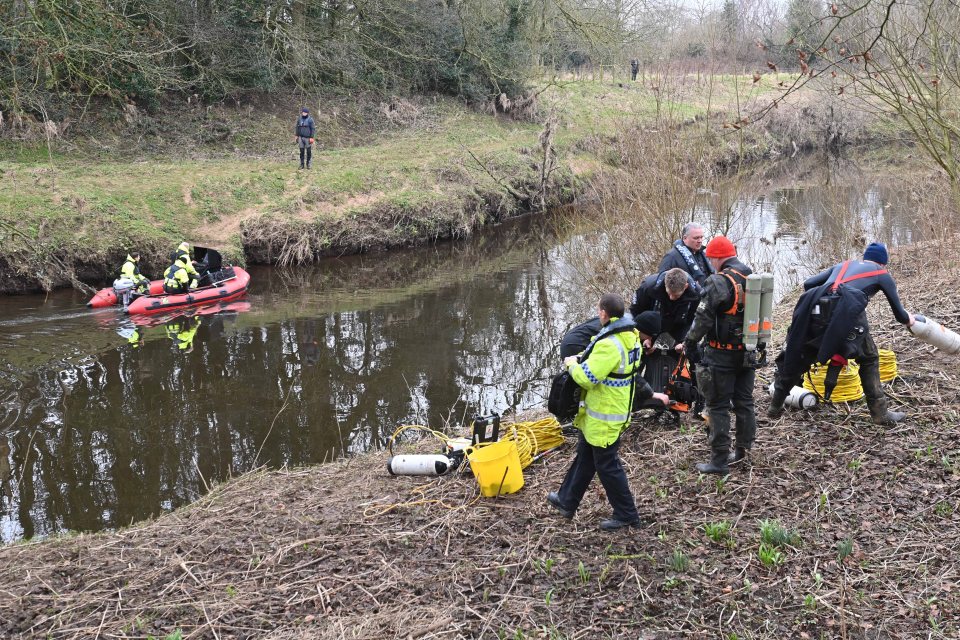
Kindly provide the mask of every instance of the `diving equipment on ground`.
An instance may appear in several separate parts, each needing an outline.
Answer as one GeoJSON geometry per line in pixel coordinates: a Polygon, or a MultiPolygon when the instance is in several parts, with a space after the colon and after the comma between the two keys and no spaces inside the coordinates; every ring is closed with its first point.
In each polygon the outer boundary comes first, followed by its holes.
{"type": "MultiPolygon", "coordinates": [[[[804,410],[810,410],[816,407],[818,403],[818,399],[815,393],[807,390],[799,386],[794,386],[785,399],[784,403],[792,408],[804,410]]],[[[775,383],[771,382],[768,388],[769,393],[773,396],[775,383]]]]}
{"type": "Polygon", "coordinates": [[[499,438],[500,422],[500,418],[498,414],[492,414],[488,415],[475,417],[473,422],[472,443],[474,444],[497,441],[499,438]]]}
{"type": "Polygon", "coordinates": [[[410,455],[399,455],[388,458],[387,469],[391,475],[421,475],[438,476],[446,473],[453,468],[453,461],[444,454],[412,454],[410,455]]]}

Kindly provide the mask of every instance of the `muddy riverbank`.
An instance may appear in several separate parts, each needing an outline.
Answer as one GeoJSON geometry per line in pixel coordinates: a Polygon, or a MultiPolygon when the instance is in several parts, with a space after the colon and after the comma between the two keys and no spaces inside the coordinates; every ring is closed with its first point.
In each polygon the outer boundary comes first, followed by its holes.
{"type": "MultiPolygon", "coordinates": [[[[162,637],[182,631],[183,637],[358,638],[586,637],[797,638],[848,637],[877,638],[955,637],[960,631],[960,603],[954,550],[960,546],[960,454],[955,441],[960,422],[960,385],[954,361],[907,336],[880,297],[869,307],[878,345],[896,350],[901,376],[886,389],[895,407],[909,414],[897,427],[873,426],[862,403],[771,420],[761,419],[751,463],[722,480],[697,475],[691,466],[708,454],[700,423],[684,420],[680,427],[640,419],[624,437],[623,457],[645,525],[641,530],[606,534],[595,527],[607,508],[598,487],[593,487],[573,522],[556,517],[543,498],[559,484],[571,456],[570,449],[527,470],[524,490],[499,500],[480,499],[472,477],[394,478],[384,472],[385,453],[358,455],[320,466],[248,474],[219,486],[193,504],[154,520],[114,532],[19,544],[0,549],[0,634],[9,637],[162,637]],[[785,533],[777,544],[761,548],[761,529],[777,525],[785,533]]],[[[890,264],[907,308],[960,326],[960,304],[940,292],[960,275],[960,268],[931,245],[900,248],[890,264]]],[[[769,367],[758,375],[759,412],[765,409],[769,367]]],[[[790,312],[789,303],[776,309],[780,335],[790,312]]]]}
{"type": "Polygon", "coordinates": [[[0,295],[70,286],[70,277],[98,285],[112,280],[128,249],[138,249],[143,256],[142,271],[157,277],[167,265],[169,250],[185,237],[200,245],[217,246],[235,263],[306,263],[327,256],[380,251],[468,236],[512,217],[595,196],[605,182],[631,179],[617,168],[624,140],[646,140],[652,130],[667,132],[672,144],[690,151],[677,161],[701,167],[705,183],[719,172],[816,149],[895,139],[900,136],[857,114],[825,104],[814,95],[797,94],[780,109],[741,132],[723,128],[734,108],[762,105],[775,90],[775,73],[742,96],[724,81],[708,90],[690,78],[682,80],[667,109],[651,88],[613,83],[573,83],[544,92],[537,116],[522,120],[476,112],[445,100],[403,101],[403,114],[346,101],[325,111],[322,137],[310,171],[297,171],[284,121],[286,104],[224,105],[215,119],[198,107],[158,115],[138,114],[138,121],[85,138],[55,140],[50,149],[22,142],[8,143],[11,157],[0,164],[0,295]],[[210,141],[207,132],[215,124],[237,134],[237,139],[210,141]]]}

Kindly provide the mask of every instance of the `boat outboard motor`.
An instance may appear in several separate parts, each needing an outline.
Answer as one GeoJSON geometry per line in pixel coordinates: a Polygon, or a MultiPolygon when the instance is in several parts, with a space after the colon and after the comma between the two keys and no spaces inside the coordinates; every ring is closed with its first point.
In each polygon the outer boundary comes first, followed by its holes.
{"type": "Polygon", "coordinates": [[[126,311],[133,298],[135,283],[131,280],[127,278],[119,278],[113,282],[113,289],[119,303],[122,304],[123,310],[126,311]]]}

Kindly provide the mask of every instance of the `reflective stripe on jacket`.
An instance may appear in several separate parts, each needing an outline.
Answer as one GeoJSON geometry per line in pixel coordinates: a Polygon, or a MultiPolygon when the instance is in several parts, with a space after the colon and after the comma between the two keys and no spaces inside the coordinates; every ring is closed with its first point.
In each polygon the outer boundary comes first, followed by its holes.
{"type": "Polygon", "coordinates": [[[573,424],[582,431],[587,442],[593,446],[606,447],[616,442],[622,431],[629,423],[632,405],[631,382],[639,366],[639,333],[635,329],[601,337],[585,362],[570,366],[569,371],[573,379],[582,389],[580,409],[573,424]]]}
{"type": "Polygon", "coordinates": [[[164,272],[165,286],[169,286],[175,288],[196,288],[197,284],[196,278],[191,278],[192,275],[185,265],[183,260],[178,260],[164,272]]]}

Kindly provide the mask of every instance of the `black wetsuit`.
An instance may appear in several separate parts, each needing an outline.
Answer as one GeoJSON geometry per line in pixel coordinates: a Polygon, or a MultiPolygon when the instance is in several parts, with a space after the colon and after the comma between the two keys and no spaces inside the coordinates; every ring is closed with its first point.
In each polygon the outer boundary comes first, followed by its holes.
{"type": "Polygon", "coordinates": [[[780,406],[793,387],[800,384],[805,373],[814,362],[825,362],[821,355],[825,353],[828,360],[833,354],[824,352],[823,343],[828,341],[832,346],[825,351],[835,352],[846,358],[854,358],[859,366],[859,374],[870,412],[875,419],[882,419],[887,413],[887,403],[880,383],[878,350],[871,334],[864,306],[877,292],[883,292],[898,322],[908,324],[911,317],[901,303],[895,282],[883,265],[871,261],[851,260],[836,265],[806,280],[803,285],[807,293],[798,302],[788,334],[786,347],[777,357],[777,367],[772,404],[780,406]],[[836,322],[829,325],[830,335],[818,335],[810,314],[819,310],[817,303],[821,296],[827,294],[842,272],[842,284],[861,293],[867,298],[863,308],[839,329],[836,322]]]}

